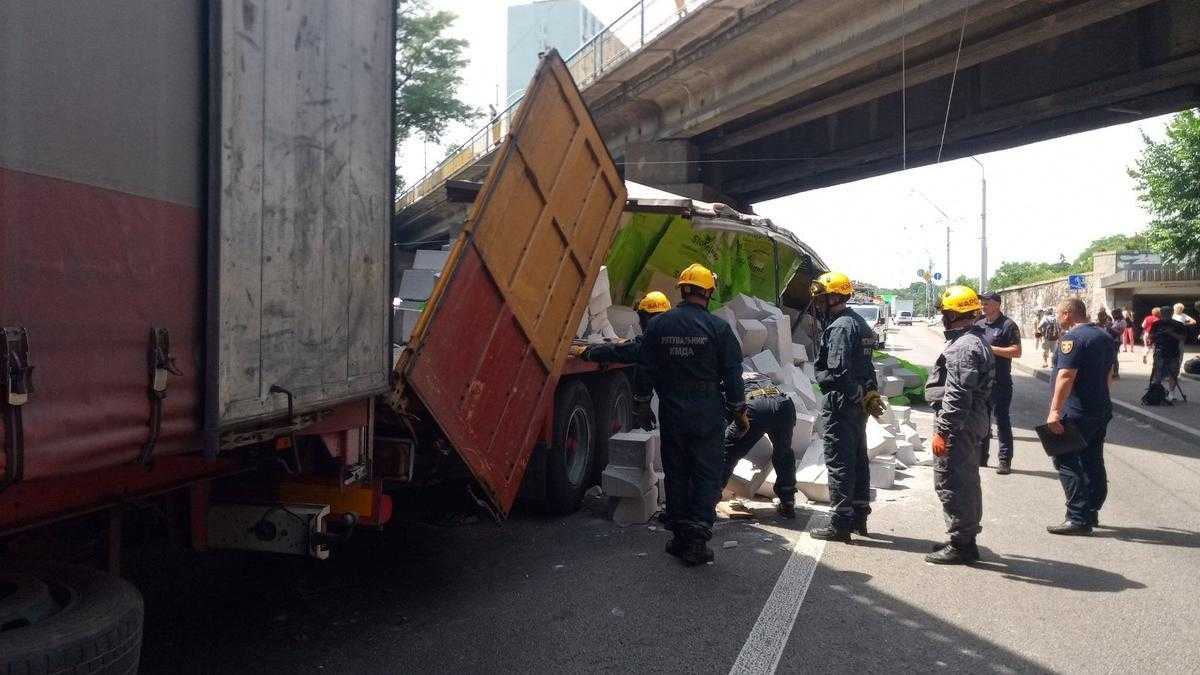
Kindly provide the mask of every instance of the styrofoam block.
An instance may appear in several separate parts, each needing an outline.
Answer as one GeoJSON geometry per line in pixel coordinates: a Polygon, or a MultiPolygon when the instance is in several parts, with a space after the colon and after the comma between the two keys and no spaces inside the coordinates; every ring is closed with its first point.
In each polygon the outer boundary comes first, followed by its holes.
{"type": "Polygon", "coordinates": [[[773,446],[768,436],[764,434],[755,444],[746,455],[745,459],[749,460],[755,467],[760,469],[769,468],[771,464],[771,459],[773,452],[773,446]]]}
{"type": "Polygon", "coordinates": [[[799,365],[810,360],[811,359],[808,346],[804,344],[793,342],[791,348],[792,352],[793,362],[795,365],[799,365]]]}
{"type": "Polygon", "coordinates": [[[921,466],[926,466],[932,464],[934,459],[932,453],[921,450],[917,450],[913,452],[916,462],[910,466],[918,465],[921,466]]]}
{"type": "Polygon", "coordinates": [[[814,428],[817,417],[814,413],[796,411],[796,423],[793,429],[792,440],[792,446],[793,452],[808,448],[812,440],[814,428]]]}
{"type": "Polygon", "coordinates": [[[903,395],[904,387],[903,379],[892,376],[886,376],[879,380],[880,390],[881,395],[886,398],[903,395]]]}
{"type": "Polygon", "coordinates": [[[762,469],[755,467],[753,463],[746,459],[741,459],[735,466],[727,487],[737,496],[745,499],[752,498],[767,476],[769,469],[762,469]]]}
{"type": "Polygon", "coordinates": [[[902,368],[894,368],[890,374],[901,379],[905,389],[913,388],[922,386],[925,382],[924,378],[918,373],[902,368]]]}
{"type": "Polygon", "coordinates": [[[906,466],[914,466],[919,464],[919,460],[916,455],[914,445],[906,441],[897,441],[897,450],[895,456],[896,460],[906,466]]]}
{"type": "Polygon", "coordinates": [[[759,486],[756,492],[756,496],[767,497],[774,497],[774,487],[777,475],[775,471],[772,469],[768,471],[767,476],[763,483],[759,486]]]}
{"type": "Polygon", "coordinates": [[[619,525],[642,524],[649,521],[659,509],[659,498],[657,485],[652,485],[650,489],[638,498],[619,498],[613,514],[613,522],[619,525]]]}
{"type": "Polygon", "coordinates": [[[393,309],[393,341],[398,344],[405,344],[409,341],[423,310],[418,303],[402,302],[393,309]]]}
{"type": "Polygon", "coordinates": [[[868,417],[866,426],[867,448],[868,457],[873,458],[882,455],[896,452],[895,437],[890,434],[879,422],[872,417],[868,417]]]}
{"type": "Polygon", "coordinates": [[[621,466],[614,466],[610,464],[601,474],[601,486],[605,494],[617,497],[639,498],[658,481],[654,473],[650,468],[644,468],[621,466]]]}
{"type": "Polygon", "coordinates": [[[889,404],[889,409],[891,409],[899,425],[909,425],[911,418],[911,407],[905,406],[893,405],[889,404]]]}
{"type": "Polygon", "coordinates": [[[885,355],[878,358],[873,359],[873,363],[875,364],[877,369],[881,367],[891,368],[899,365],[899,361],[894,357],[887,355],[885,355]]]}
{"type": "Polygon", "coordinates": [[[879,422],[893,434],[899,434],[899,424],[891,407],[885,403],[883,414],[878,418],[879,422]]]}
{"type": "Polygon", "coordinates": [[[810,363],[806,363],[804,368],[793,370],[791,374],[795,388],[806,404],[804,407],[808,410],[819,410],[821,406],[821,401],[814,385],[813,378],[809,371],[810,363]]]}
{"type": "Polygon", "coordinates": [[[760,320],[773,315],[772,311],[768,309],[769,305],[764,306],[764,303],[756,298],[743,294],[739,294],[731,299],[725,306],[731,309],[736,316],[740,319],[747,319],[760,320]]]}
{"type": "Polygon", "coordinates": [[[617,334],[623,338],[628,339],[641,334],[641,329],[639,317],[636,310],[625,306],[617,305],[612,305],[607,310],[607,317],[611,326],[617,334]]]}
{"type": "Polygon", "coordinates": [[[777,384],[781,384],[785,378],[782,367],[770,351],[760,351],[749,358],[754,367],[754,370],[770,377],[777,384]]]}
{"type": "Polygon", "coordinates": [[[870,477],[870,486],[882,489],[889,489],[894,486],[896,465],[893,460],[886,458],[877,458],[870,461],[869,465],[870,477]]]}
{"type": "Polygon", "coordinates": [[[608,439],[608,466],[615,466],[641,468],[655,468],[655,459],[660,451],[660,439],[657,431],[632,430],[614,434],[608,439]]]}
{"type": "Polygon", "coordinates": [[[763,350],[766,346],[768,336],[766,327],[762,322],[757,320],[739,319],[735,327],[742,349],[742,354],[748,356],[757,354],[763,350]]]}
{"type": "Polygon", "coordinates": [[[724,306],[712,311],[712,314],[720,318],[730,325],[736,336],[737,334],[737,316],[727,306],[724,306]]]}
{"type": "Polygon", "coordinates": [[[898,436],[915,447],[918,448],[922,447],[922,440],[919,434],[915,428],[907,424],[901,424],[898,436]]]}
{"type": "Polygon", "coordinates": [[[762,321],[767,331],[767,341],[766,345],[775,355],[778,361],[782,364],[792,365],[793,361],[790,320],[786,315],[776,315],[762,321]]]}
{"type": "Polygon", "coordinates": [[[407,269],[402,273],[400,286],[398,290],[398,296],[404,300],[415,301],[421,301],[428,300],[437,279],[435,271],[427,269],[407,269]]]}
{"type": "Polygon", "coordinates": [[[589,334],[589,314],[585,311],[581,319],[576,335],[576,339],[583,339],[589,334]]]}
{"type": "Polygon", "coordinates": [[[591,291],[590,298],[606,298],[611,306],[611,294],[610,281],[608,275],[606,266],[601,266],[595,282],[591,291]]]}
{"type": "Polygon", "coordinates": [[[442,271],[449,256],[449,251],[420,249],[415,252],[413,268],[422,269],[428,269],[436,271],[442,271]]]}

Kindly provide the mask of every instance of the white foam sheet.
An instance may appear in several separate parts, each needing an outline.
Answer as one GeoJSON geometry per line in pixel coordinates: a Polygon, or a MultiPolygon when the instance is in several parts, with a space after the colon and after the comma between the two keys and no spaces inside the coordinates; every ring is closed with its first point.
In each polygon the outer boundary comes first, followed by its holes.
{"type": "Polygon", "coordinates": [[[782,367],[774,355],[769,351],[760,351],[749,358],[754,371],[761,373],[770,377],[777,384],[782,384],[785,380],[785,375],[782,367]]]}
{"type": "Polygon", "coordinates": [[[869,457],[873,458],[882,455],[895,453],[896,449],[895,437],[882,425],[872,417],[868,417],[866,429],[867,443],[867,452],[869,457]]]}
{"type": "Polygon", "coordinates": [[[734,327],[744,356],[750,356],[758,354],[766,348],[768,335],[766,326],[761,321],[748,319],[739,319],[734,327]]]}

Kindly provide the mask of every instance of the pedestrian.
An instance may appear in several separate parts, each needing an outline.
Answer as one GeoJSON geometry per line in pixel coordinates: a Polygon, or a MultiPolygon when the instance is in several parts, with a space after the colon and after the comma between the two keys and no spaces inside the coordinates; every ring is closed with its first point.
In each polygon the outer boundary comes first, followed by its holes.
{"type": "Polygon", "coordinates": [[[736,424],[730,424],[725,431],[723,486],[727,484],[737,463],[747,454],[765,434],[769,439],[772,447],[772,465],[776,476],[774,491],[779,501],[776,507],[778,514],[787,519],[795,519],[796,462],[792,441],[792,436],[796,420],[796,409],[793,401],[774,385],[770,377],[756,372],[747,372],[742,375],[750,425],[748,430],[743,432],[736,424]]]}
{"type": "Polygon", "coordinates": [[[666,496],[665,525],[673,534],[666,551],[691,566],[713,561],[714,555],[707,543],[711,538],[716,505],[720,497],[724,449],[724,437],[727,415],[744,431],[749,430],[742,380],[742,357],[739,344],[729,324],[707,310],[717,284],[716,275],[697,263],[683,269],[678,280],[682,303],[650,320],[640,347],[639,367],[649,376],[639,381],[635,394],[635,418],[644,429],[650,414],[651,386],[658,396],[661,449],[666,496]]]}
{"type": "Polygon", "coordinates": [[[875,338],[871,328],[862,317],[846,305],[854,291],[850,279],[843,273],[829,272],[819,276],[812,289],[817,303],[827,322],[815,362],[816,380],[824,396],[821,414],[824,431],[824,452],[832,513],[829,525],[810,533],[816,539],[850,542],[851,531],[866,536],[869,513],[870,477],[866,441],[867,415],[881,416],[884,409],[871,356],[875,338]]]}
{"type": "Polygon", "coordinates": [[[1184,312],[1186,308],[1183,303],[1176,303],[1173,307],[1173,312],[1171,317],[1174,321],[1178,322],[1184,326],[1193,326],[1197,324],[1196,320],[1184,312]]]}
{"type": "MultiPolygon", "coordinates": [[[[1011,473],[1014,444],[1010,410],[1013,394],[1012,361],[1021,357],[1022,349],[1020,330],[1016,323],[1001,312],[1001,295],[991,291],[981,296],[983,316],[978,323],[995,359],[994,383],[991,392],[991,404],[998,440],[998,461],[997,474],[1004,475],[1011,473]]],[[[990,451],[991,427],[990,423],[980,447],[980,466],[988,466],[990,451]]]]}
{"type": "Polygon", "coordinates": [[[1143,319],[1141,327],[1144,346],[1146,350],[1143,355],[1142,363],[1146,363],[1149,356],[1153,348],[1153,343],[1152,330],[1155,324],[1161,319],[1162,311],[1159,307],[1154,307],[1148,315],[1143,319]]]}
{"type": "Polygon", "coordinates": [[[1106,330],[1111,325],[1113,320],[1104,307],[1101,307],[1096,314],[1096,325],[1106,330]]]}
{"type": "Polygon", "coordinates": [[[1121,351],[1127,351],[1133,354],[1135,345],[1134,336],[1135,328],[1134,319],[1134,315],[1130,309],[1126,308],[1122,313],[1125,321],[1124,329],[1120,338],[1121,351]]]}
{"type": "Polygon", "coordinates": [[[1075,298],[1061,302],[1058,308],[1058,319],[1065,330],[1055,354],[1052,378],[1052,395],[1046,422],[1051,432],[1058,434],[1064,433],[1066,424],[1080,432],[1085,444],[1085,449],[1052,457],[1066,496],[1066,516],[1062,524],[1047,526],[1048,533],[1063,535],[1090,535],[1093,528],[1099,526],[1098,514],[1107,496],[1107,479],[1103,455],[1103,450],[1108,424],[1112,417],[1112,407],[1110,395],[1110,375],[1115,355],[1110,338],[1099,327],[1087,323],[1087,311],[1083,301],[1075,298]]]}
{"type": "Polygon", "coordinates": [[[1161,311],[1162,315],[1172,317],[1158,320],[1152,327],[1153,356],[1150,383],[1162,385],[1167,393],[1167,401],[1178,402],[1183,400],[1181,390],[1178,384],[1178,376],[1182,366],[1183,344],[1186,340],[1187,330],[1185,324],[1174,319],[1169,307],[1163,307],[1161,311]]]}
{"type": "Polygon", "coordinates": [[[1050,358],[1056,349],[1060,333],[1060,327],[1052,308],[1047,308],[1042,314],[1035,336],[1040,340],[1043,362],[1043,368],[1048,368],[1050,358]]]}
{"type": "Polygon", "coordinates": [[[938,303],[945,332],[946,343],[934,366],[926,386],[926,398],[934,409],[936,417],[932,447],[935,458],[935,488],[943,508],[949,539],[936,547],[924,560],[937,564],[965,564],[979,560],[976,538],[981,530],[982,498],[979,475],[980,465],[979,455],[985,435],[990,431],[992,390],[998,362],[988,341],[984,322],[978,321],[982,304],[976,292],[966,286],[951,286],[944,291],[938,303]]]}
{"type": "Polygon", "coordinates": [[[1122,349],[1124,342],[1124,337],[1128,330],[1128,322],[1125,317],[1124,311],[1118,308],[1113,311],[1112,321],[1107,330],[1108,334],[1114,340],[1114,348],[1116,353],[1113,364],[1113,379],[1119,379],[1119,354],[1122,349]]]}

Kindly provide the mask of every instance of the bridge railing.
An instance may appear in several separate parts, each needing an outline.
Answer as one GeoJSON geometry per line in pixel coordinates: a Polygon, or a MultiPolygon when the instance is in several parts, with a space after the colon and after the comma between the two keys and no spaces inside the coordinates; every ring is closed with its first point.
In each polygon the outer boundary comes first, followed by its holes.
{"type": "MultiPolygon", "coordinates": [[[[568,58],[566,63],[578,87],[584,89],[610,70],[641,50],[645,45],[674,26],[689,14],[711,0],[639,0],[568,58]]],[[[518,98],[467,140],[452,151],[426,175],[406,189],[398,198],[395,207],[398,211],[414,203],[437,189],[461,170],[473,164],[496,148],[508,134],[517,108],[522,99],[518,98]]]]}

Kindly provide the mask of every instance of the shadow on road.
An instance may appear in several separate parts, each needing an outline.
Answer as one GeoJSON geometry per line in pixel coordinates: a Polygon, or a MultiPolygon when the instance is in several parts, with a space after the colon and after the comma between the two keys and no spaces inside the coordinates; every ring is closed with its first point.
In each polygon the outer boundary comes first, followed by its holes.
{"type": "Polygon", "coordinates": [[[1156,529],[1133,527],[1111,527],[1105,526],[1094,531],[1094,536],[1098,538],[1110,538],[1131,543],[1168,546],[1187,548],[1200,548],[1200,533],[1174,528],[1160,528],[1156,529]]]}
{"type": "Polygon", "coordinates": [[[1053,479],[1057,481],[1059,478],[1058,472],[1050,471],[1024,470],[1015,468],[1011,470],[1012,474],[1033,476],[1053,479]]]}

